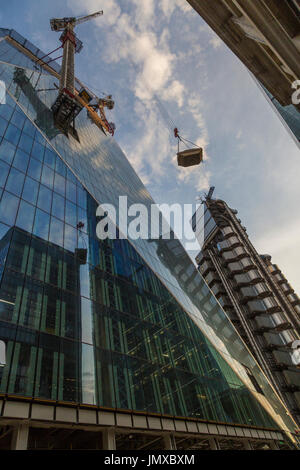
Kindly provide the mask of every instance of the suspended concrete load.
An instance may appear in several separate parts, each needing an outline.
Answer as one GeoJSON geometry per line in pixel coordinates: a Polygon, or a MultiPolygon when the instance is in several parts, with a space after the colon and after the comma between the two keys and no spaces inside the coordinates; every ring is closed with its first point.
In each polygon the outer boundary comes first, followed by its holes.
{"type": "Polygon", "coordinates": [[[187,167],[188,167],[200,164],[203,159],[203,152],[202,148],[194,148],[192,149],[188,149],[181,151],[177,153],[177,158],[178,166],[187,167]]]}
{"type": "Polygon", "coordinates": [[[174,135],[178,140],[178,147],[177,158],[178,166],[187,167],[198,165],[202,162],[203,158],[203,149],[199,147],[195,144],[180,136],[177,128],[174,128],[174,135]],[[182,142],[186,144],[186,142],[188,142],[195,146],[193,147],[195,148],[187,148],[186,150],[180,151],[179,150],[179,143],[182,142]]]}

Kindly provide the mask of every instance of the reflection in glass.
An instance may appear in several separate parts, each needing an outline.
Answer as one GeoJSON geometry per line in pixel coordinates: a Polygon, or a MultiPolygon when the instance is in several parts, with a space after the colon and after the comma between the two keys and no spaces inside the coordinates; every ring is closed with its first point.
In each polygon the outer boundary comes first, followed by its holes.
{"type": "Polygon", "coordinates": [[[33,224],[35,211],[35,207],[28,203],[24,201],[21,201],[18,212],[18,215],[16,223],[17,226],[31,233],[33,224]]]}
{"type": "Polygon", "coordinates": [[[15,196],[5,191],[4,191],[1,199],[0,206],[0,221],[9,225],[14,225],[15,220],[19,202],[19,199],[15,196]]]}
{"type": "MultiPolygon", "coordinates": [[[[0,323],[10,324],[15,329],[8,333],[1,329],[1,334],[10,334],[9,364],[3,387],[11,393],[112,407],[230,422],[276,427],[274,410],[269,415],[259,403],[268,404],[276,410],[278,423],[291,423],[218,303],[177,240],[137,240],[133,245],[126,240],[100,241],[96,238],[96,200],[115,203],[119,194],[127,194],[130,202],[151,204],[152,200],[113,139],[106,137],[87,121],[86,113],[80,113],[77,121],[81,143],[54,132],[48,113],[42,125],[52,148],[26,117],[17,152],[14,162],[15,170],[25,172],[29,161],[17,223],[22,229],[14,226],[19,198],[5,191],[0,204],[0,221],[12,225],[10,230],[3,224],[0,246],[0,258],[5,266],[0,273],[0,298],[11,303],[0,302],[0,323]],[[252,370],[264,394],[257,400],[254,396],[255,391],[240,360],[252,370]],[[86,263],[82,265],[75,253],[76,248],[85,246],[88,253],[86,263]],[[60,157],[59,153],[96,199],[89,195],[60,157]],[[78,240],[77,221],[86,224],[78,240]],[[33,205],[37,201],[32,233],[33,205]]],[[[54,92],[40,94],[33,108],[24,88],[17,95],[14,81],[14,67],[1,63],[0,68],[7,78],[10,93],[25,106],[32,120],[41,124],[44,111],[53,103],[54,92]]],[[[34,71],[22,69],[32,88],[30,92],[35,96],[34,85],[39,78],[39,88],[52,88],[54,78],[34,71]]],[[[0,147],[2,185],[7,180],[5,161],[11,163],[16,148],[5,139],[0,147]]],[[[9,138],[14,139],[23,120],[17,114],[9,138]]],[[[11,115],[9,104],[0,108],[1,116],[11,115]]]]}
{"type": "Polygon", "coordinates": [[[50,225],[49,240],[50,241],[54,244],[61,246],[63,246],[63,231],[64,227],[63,222],[53,217],[51,217],[50,225]]]}

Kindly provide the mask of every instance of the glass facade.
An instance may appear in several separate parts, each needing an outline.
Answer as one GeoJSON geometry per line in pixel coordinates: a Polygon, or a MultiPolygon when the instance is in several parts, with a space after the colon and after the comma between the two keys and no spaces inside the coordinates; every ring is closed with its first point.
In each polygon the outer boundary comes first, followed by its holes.
{"type": "MultiPolygon", "coordinates": [[[[286,106],[282,106],[266,88],[255,78],[254,78],[257,84],[261,89],[267,99],[276,111],[281,121],[286,128],[290,133],[299,147],[300,147],[300,111],[292,104],[286,106]]],[[[291,87],[291,96],[293,91],[291,87]]]]}
{"type": "Polygon", "coordinates": [[[195,233],[195,235],[200,246],[201,249],[205,241],[207,241],[217,227],[215,220],[205,203],[203,203],[197,210],[194,214],[191,221],[192,228],[195,233]]]}
{"type": "Polygon", "coordinates": [[[261,426],[283,428],[287,432],[293,431],[295,426],[255,361],[178,240],[129,240],[123,239],[100,241],[96,238],[96,209],[99,202],[111,203],[118,207],[118,195],[127,195],[129,204],[139,202],[149,206],[153,201],[116,142],[102,133],[88,118],[84,110],[79,114],[76,124],[79,140],[61,134],[54,126],[50,109],[56,97],[57,78],[38,66],[19,50],[18,46],[4,36],[17,34],[0,29],[0,77],[7,85],[7,103],[0,107],[0,336],[7,343],[7,365],[0,370],[0,392],[9,394],[117,408],[261,426]],[[80,258],[80,249],[87,250],[87,260],[80,258]],[[78,222],[85,223],[81,233],[75,228],[78,222]]]}

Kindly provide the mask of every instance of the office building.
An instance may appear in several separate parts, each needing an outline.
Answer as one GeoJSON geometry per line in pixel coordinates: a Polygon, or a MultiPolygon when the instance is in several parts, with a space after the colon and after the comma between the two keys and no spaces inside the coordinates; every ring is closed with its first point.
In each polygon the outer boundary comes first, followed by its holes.
{"type": "Polygon", "coordinates": [[[193,227],[202,246],[201,250],[196,259],[198,268],[235,327],[297,422],[300,420],[300,370],[294,360],[294,354],[299,338],[300,300],[276,264],[273,264],[269,255],[260,255],[250,241],[245,228],[237,216],[237,211],[232,209],[223,200],[212,198],[211,193],[203,200],[203,206],[198,209],[193,218],[193,227]]]}
{"type": "MultiPolygon", "coordinates": [[[[6,346],[6,362],[0,369],[0,449],[130,449],[285,448],[297,444],[297,426],[273,387],[237,332],[178,240],[113,239],[99,240],[96,235],[98,203],[111,203],[117,208],[119,195],[128,196],[128,205],[138,202],[149,208],[153,201],[115,140],[100,130],[82,109],[76,118],[76,128],[68,135],[55,125],[51,108],[57,97],[60,67],[53,61],[42,61],[45,54],[13,30],[0,29],[0,79],[6,83],[6,104],[0,104],[0,339],[6,346]]],[[[75,87],[79,90],[83,86],[76,78],[75,87]]]]}
{"type": "Polygon", "coordinates": [[[188,2],[214,31],[243,63],[256,79],[257,84],[269,102],[276,111],[281,121],[294,139],[296,143],[300,148],[300,104],[294,104],[291,97],[296,90],[292,86],[296,80],[300,80],[300,4],[298,0],[216,0],[209,2],[205,0],[187,0],[188,2]]]}

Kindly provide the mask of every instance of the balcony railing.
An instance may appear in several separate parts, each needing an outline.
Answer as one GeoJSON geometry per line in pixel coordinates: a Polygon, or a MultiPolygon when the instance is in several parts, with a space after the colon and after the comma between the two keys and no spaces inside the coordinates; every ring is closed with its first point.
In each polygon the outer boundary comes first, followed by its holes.
{"type": "Polygon", "coordinates": [[[282,283],[281,286],[282,289],[285,294],[286,295],[291,294],[293,293],[293,289],[292,288],[289,284],[285,282],[286,283],[282,283]]]}
{"type": "Polygon", "coordinates": [[[226,294],[225,288],[224,288],[223,284],[219,283],[215,283],[211,288],[212,291],[217,298],[221,295],[226,294]]]}
{"type": "Polygon", "coordinates": [[[216,282],[221,282],[219,276],[214,272],[210,272],[205,276],[205,280],[209,286],[213,285],[216,282]]]}
{"type": "Polygon", "coordinates": [[[232,306],[233,306],[231,301],[227,295],[221,295],[218,300],[221,305],[224,309],[228,308],[232,308],[232,306]]]}
{"type": "Polygon", "coordinates": [[[238,260],[248,255],[247,251],[242,247],[238,247],[230,251],[224,251],[222,254],[223,259],[227,262],[238,260]]]}
{"type": "Polygon", "coordinates": [[[283,371],[283,374],[289,386],[295,387],[295,389],[300,389],[300,369],[299,372],[287,370],[288,371],[283,371]]]}
{"type": "Polygon", "coordinates": [[[222,227],[221,232],[224,238],[225,239],[232,236],[235,233],[231,226],[227,226],[223,228],[222,227]]]}
{"type": "Polygon", "coordinates": [[[202,263],[204,259],[205,260],[210,260],[209,254],[208,254],[205,249],[204,251],[199,252],[198,255],[196,257],[196,261],[198,265],[202,263]]]}
{"type": "MultiPolygon", "coordinates": [[[[299,298],[295,293],[292,293],[287,295],[287,298],[292,305],[295,306],[300,303],[300,299],[299,298]]],[[[300,307],[299,309],[299,314],[300,312],[300,307]]]]}
{"type": "Polygon", "coordinates": [[[292,359],[291,353],[290,352],[280,351],[274,350],[273,353],[274,358],[278,365],[289,367],[294,366],[292,359]]]}
{"type": "Polygon", "coordinates": [[[242,245],[242,243],[238,238],[237,236],[233,236],[229,238],[224,240],[221,242],[217,243],[217,247],[220,252],[222,253],[223,251],[232,250],[232,248],[239,247],[237,246],[242,245]]]}
{"type": "Polygon", "coordinates": [[[252,268],[256,268],[255,264],[254,263],[251,259],[250,257],[245,257],[236,262],[229,263],[228,266],[229,269],[232,274],[234,274],[246,272],[250,269],[252,268]]]}
{"type": "Polygon", "coordinates": [[[280,307],[272,297],[268,297],[261,300],[251,300],[247,302],[247,306],[250,312],[250,316],[260,315],[260,314],[277,312],[281,310],[280,307]]]}
{"type": "Polygon", "coordinates": [[[286,283],[286,278],[281,274],[283,273],[278,273],[274,275],[274,277],[279,284],[286,283]]]}
{"type": "Polygon", "coordinates": [[[300,391],[295,391],[294,394],[294,396],[299,408],[300,408],[300,391]]]}
{"type": "Polygon", "coordinates": [[[286,330],[287,329],[291,328],[291,325],[283,315],[279,313],[275,313],[267,316],[262,316],[264,315],[258,316],[255,320],[257,325],[259,329],[267,331],[271,331],[273,330],[277,332],[286,330]]]}
{"type": "Polygon", "coordinates": [[[202,275],[203,275],[207,272],[211,270],[214,270],[214,266],[213,265],[210,261],[206,260],[203,260],[201,264],[199,266],[199,270],[202,275]]]}
{"type": "Polygon", "coordinates": [[[274,275],[279,272],[279,270],[277,266],[278,265],[271,264],[269,266],[268,264],[268,269],[270,273],[274,275]]]}
{"type": "Polygon", "coordinates": [[[243,274],[237,274],[233,276],[234,281],[239,285],[246,285],[253,284],[256,280],[256,282],[263,279],[261,275],[258,270],[250,270],[243,274]]]}
{"type": "Polygon", "coordinates": [[[290,330],[286,330],[277,334],[273,333],[264,333],[263,335],[266,341],[268,346],[270,349],[285,348],[290,348],[291,345],[295,339],[295,337],[290,330]]]}
{"type": "Polygon", "coordinates": [[[253,298],[262,298],[266,297],[271,294],[270,293],[265,283],[260,283],[247,287],[241,287],[240,289],[240,293],[244,299],[244,300],[253,298]]]}

